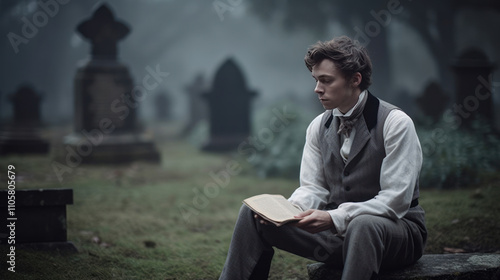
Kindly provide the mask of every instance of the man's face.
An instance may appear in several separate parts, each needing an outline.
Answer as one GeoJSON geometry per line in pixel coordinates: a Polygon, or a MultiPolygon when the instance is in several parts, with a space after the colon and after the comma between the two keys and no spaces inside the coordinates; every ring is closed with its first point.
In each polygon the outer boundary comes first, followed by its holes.
{"type": "Polygon", "coordinates": [[[314,90],[317,94],[324,108],[327,110],[338,108],[343,113],[345,113],[351,109],[357,102],[360,91],[359,87],[354,87],[347,81],[342,73],[335,65],[331,59],[325,59],[312,67],[312,76],[316,81],[316,85],[314,90]]]}

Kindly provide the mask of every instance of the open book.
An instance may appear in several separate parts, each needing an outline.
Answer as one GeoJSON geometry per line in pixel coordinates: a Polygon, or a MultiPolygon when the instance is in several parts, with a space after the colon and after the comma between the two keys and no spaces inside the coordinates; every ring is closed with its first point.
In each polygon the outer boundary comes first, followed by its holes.
{"type": "Polygon", "coordinates": [[[282,195],[262,194],[245,199],[243,202],[245,204],[257,214],[259,215],[264,219],[278,226],[284,225],[284,224],[300,220],[302,218],[295,218],[295,216],[302,212],[302,211],[294,206],[286,199],[282,195]]]}

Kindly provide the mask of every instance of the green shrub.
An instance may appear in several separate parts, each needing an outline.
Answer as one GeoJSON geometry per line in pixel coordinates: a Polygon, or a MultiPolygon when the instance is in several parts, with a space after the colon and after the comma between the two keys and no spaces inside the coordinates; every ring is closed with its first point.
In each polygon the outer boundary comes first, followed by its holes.
{"type": "MultiPolygon", "coordinates": [[[[463,127],[455,128],[443,120],[433,125],[429,124],[417,126],[417,131],[422,147],[424,158],[420,179],[420,187],[425,188],[453,188],[480,183],[481,177],[486,174],[498,171],[500,166],[500,138],[486,122],[478,120],[474,121],[468,130],[463,127]]],[[[249,161],[260,177],[275,177],[298,178],[303,147],[305,140],[305,130],[314,116],[305,116],[296,108],[289,106],[297,116],[280,133],[275,133],[272,141],[254,155],[249,161]]],[[[266,114],[257,114],[260,118],[257,122],[256,129],[257,133],[266,127],[271,116],[271,110],[266,110],[266,114]]]]}
{"type": "Polygon", "coordinates": [[[249,159],[249,163],[254,167],[259,177],[282,177],[296,179],[299,177],[300,166],[305,139],[305,135],[307,127],[314,117],[314,115],[306,114],[291,104],[288,104],[264,109],[261,113],[257,114],[258,118],[256,122],[254,137],[258,138],[260,133],[264,131],[269,131],[269,121],[274,117],[273,108],[286,108],[287,112],[296,116],[284,125],[282,129],[273,132],[273,137],[266,141],[264,148],[258,149],[254,156],[249,159]]]}
{"type": "Polygon", "coordinates": [[[434,126],[425,125],[427,126],[417,127],[417,132],[419,136],[423,151],[424,159],[420,179],[420,187],[452,188],[479,183],[482,175],[497,171],[500,164],[500,138],[495,134],[490,126],[483,121],[475,120],[469,129],[453,127],[448,123],[442,120],[434,126]]]}

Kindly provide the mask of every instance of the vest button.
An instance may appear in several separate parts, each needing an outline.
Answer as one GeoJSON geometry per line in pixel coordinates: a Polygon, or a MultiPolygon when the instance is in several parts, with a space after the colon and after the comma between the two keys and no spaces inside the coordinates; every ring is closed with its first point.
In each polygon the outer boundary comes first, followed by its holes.
{"type": "Polygon", "coordinates": [[[349,186],[345,186],[345,191],[350,191],[351,189],[351,187],[349,186]]]}
{"type": "Polygon", "coordinates": [[[349,174],[349,171],[345,170],[344,172],[344,176],[349,176],[350,172],[349,174]]]}

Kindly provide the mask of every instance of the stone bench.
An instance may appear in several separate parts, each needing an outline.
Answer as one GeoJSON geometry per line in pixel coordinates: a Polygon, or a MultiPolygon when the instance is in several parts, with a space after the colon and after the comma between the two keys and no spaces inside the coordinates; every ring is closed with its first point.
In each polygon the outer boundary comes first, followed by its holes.
{"type": "MultiPolygon", "coordinates": [[[[480,279],[485,279],[500,280],[500,254],[472,254],[431,254],[425,255],[415,264],[399,270],[386,271],[382,271],[379,276],[379,280],[393,280],[406,279],[417,280],[430,279],[434,280],[447,279],[457,279],[455,280],[469,279],[473,280],[480,279]]],[[[315,263],[307,266],[308,274],[310,280],[341,279],[341,271],[322,263],[315,263]]]]}

